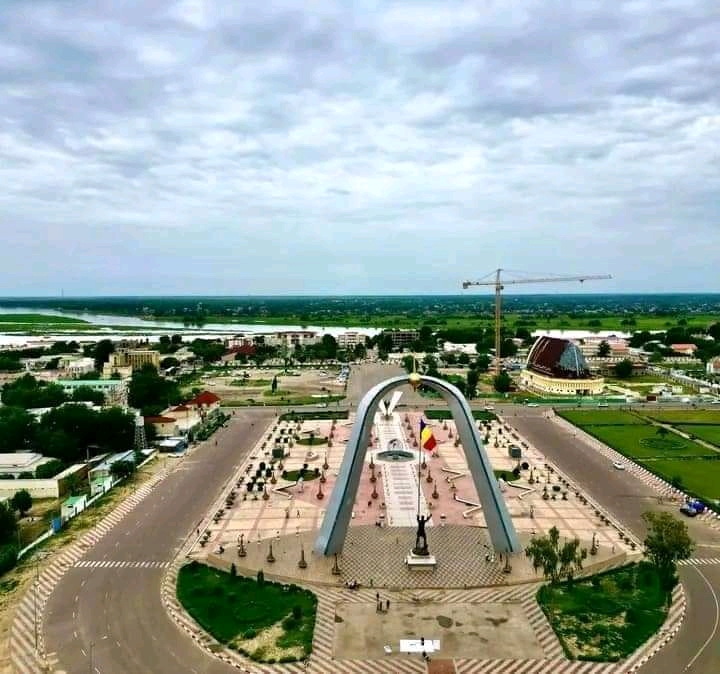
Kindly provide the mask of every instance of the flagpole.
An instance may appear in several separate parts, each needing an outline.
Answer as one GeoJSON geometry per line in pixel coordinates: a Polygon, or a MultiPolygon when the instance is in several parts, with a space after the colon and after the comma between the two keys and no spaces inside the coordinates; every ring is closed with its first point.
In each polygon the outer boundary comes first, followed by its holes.
{"type": "MultiPolygon", "coordinates": [[[[421,495],[421,457],[423,449],[422,444],[422,428],[419,429],[418,458],[417,488],[417,517],[419,521],[421,513],[420,511],[421,495]]],[[[413,353],[413,374],[416,370],[416,359],[413,353]]],[[[422,426],[422,415],[421,417],[420,426],[422,426]]]]}

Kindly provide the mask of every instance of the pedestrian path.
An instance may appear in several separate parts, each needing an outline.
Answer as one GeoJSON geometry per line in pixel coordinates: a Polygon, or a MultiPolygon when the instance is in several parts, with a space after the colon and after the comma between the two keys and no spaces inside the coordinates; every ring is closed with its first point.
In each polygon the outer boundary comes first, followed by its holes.
{"type": "Polygon", "coordinates": [[[167,568],[171,563],[167,561],[118,561],[100,560],[96,561],[90,560],[80,560],[73,565],[77,568],[167,568]]]}
{"type": "Polygon", "coordinates": [[[92,529],[82,534],[73,544],[59,550],[39,573],[31,588],[21,600],[14,614],[9,643],[11,659],[16,674],[42,674],[45,649],[43,633],[43,614],[51,593],[67,571],[72,567],[87,568],[98,568],[101,563],[97,562],[83,563],[81,558],[119,522],[150,494],[154,489],[168,474],[167,469],[163,469],[148,480],[106,516],[92,529]]]}

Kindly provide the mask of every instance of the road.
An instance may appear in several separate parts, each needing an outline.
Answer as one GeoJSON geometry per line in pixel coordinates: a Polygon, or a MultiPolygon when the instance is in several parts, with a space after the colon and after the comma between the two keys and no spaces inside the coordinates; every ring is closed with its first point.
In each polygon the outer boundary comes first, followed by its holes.
{"type": "MultiPolygon", "coordinates": [[[[677,513],[677,508],[658,505],[656,492],[627,472],[613,469],[609,460],[581,440],[543,416],[544,409],[518,406],[507,406],[499,410],[509,423],[588,493],[595,500],[613,514],[641,539],[646,535],[641,515],[644,511],[665,509],[677,513]]],[[[651,660],[639,671],[643,674],[716,674],[720,669],[720,639],[717,622],[719,613],[716,594],[720,592],[720,564],[702,566],[682,566],[679,571],[688,599],[688,611],[680,631],[673,641],[663,649],[661,655],[651,660]]],[[[692,519],[687,519],[688,528],[697,545],[694,557],[720,558],[720,533],[692,519]]]]}
{"type": "MultiPolygon", "coordinates": [[[[47,653],[56,653],[59,663],[55,670],[75,674],[151,674],[162,672],[189,672],[199,674],[224,674],[238,670],[205,654],[171,621],[161,602],[161,581],[164,568],[96,568],[74,567],[68,571],[49,599],[44,622],[47,653]]],[[[170,562],[185,538],[198,524],[269,423],[273,413],[260,409],[236,410],[229,424],[206,443],[196,449],[132,511],[87,553],[85,560],[170,562]]]]}

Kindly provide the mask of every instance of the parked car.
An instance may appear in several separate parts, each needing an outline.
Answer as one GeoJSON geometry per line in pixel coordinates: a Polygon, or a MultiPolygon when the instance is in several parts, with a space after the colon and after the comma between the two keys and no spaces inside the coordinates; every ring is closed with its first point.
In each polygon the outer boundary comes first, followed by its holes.
{"type": "Polygon", "coordinates": [[[625,468],[624,464],[618,461],[616,461],[612,464],[615,469],[620,470],[625,470],[625,468]]]}
{"type": "Polygon", "coordinates": [[[695,509],[688,504],[685,504],[679,508],[680,512],[688,517],[695,517],[698,513],[695,509]]]}

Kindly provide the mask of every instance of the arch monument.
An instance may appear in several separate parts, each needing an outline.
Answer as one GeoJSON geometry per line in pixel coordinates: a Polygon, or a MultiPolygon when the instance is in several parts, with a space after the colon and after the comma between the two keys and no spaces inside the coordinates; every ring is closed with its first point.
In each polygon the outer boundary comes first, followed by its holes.
{"type": "Polygon", "coordinates": [[[448,404],[457,428],[458,433],[480,501],[493,547],[497,553],[516,553],[522,551],[522,546],[518,538],[467,401],[459,389],[444,380],[415,373],[388,379],[369,390],[358,405],[357,414],[338,475],[315,545],[315,551],[326,556],[341,553],[351,517],[370,438],[375,415],[381,401],[387,393],[401,386],[409,384],[416,388],[421,383],[439,392],[448,404]]]}

